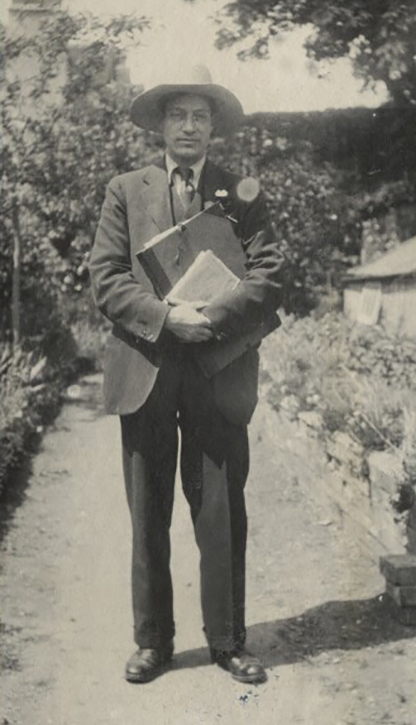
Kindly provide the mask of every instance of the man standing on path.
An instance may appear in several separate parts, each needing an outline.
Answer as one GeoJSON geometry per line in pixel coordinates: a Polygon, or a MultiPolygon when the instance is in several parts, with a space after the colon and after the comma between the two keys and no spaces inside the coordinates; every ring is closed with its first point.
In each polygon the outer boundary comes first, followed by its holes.
{"type": "Polygon", "coordinates": [[[254,324],[260,323],[280,305],[282,293],[282,258],[276,246],[262,194],[247,202],[238,197],[240,178],[212,164],[206,156],[213,131],[226,134],[244,118],[238,99],[224,87],[212,83],[207,70],[197,65],[187,83],[159,85],[137,96],[132,106],[132,121],[140,127],[162,132],[166,148],[163,163],[113,178],[108,188],[89,265],[97,306],[115,325],[105,356],[105,394],[107,411],[121,416],[124,476],[133,529],[132,583],[135,642],[139,647],[126,664],[126,680],[133,682],[149,682],[172,657],[175,630],[170,562],[170,533],[178,443],[178,428],[181,433],[180,465],[183,488],[190,507],[200,558],[203,621],[212,659],[240,682],[261,683],[267,678],[262,663],[245,649],[245,558],[247,527],[244,492],[249,466],[247,427],[257,401],[258,351],[251,348],[210,379],[205,378],[193,359],[192,348],[213,338],[226,341],[254,324]],[[231,201],[236,231],[246,255],[246,274],[235,290],[222,296],[202,312],[188,303],[171,307],[157,298],[135,255],[155,235],[212,204],[219,190],[231,201]]]}

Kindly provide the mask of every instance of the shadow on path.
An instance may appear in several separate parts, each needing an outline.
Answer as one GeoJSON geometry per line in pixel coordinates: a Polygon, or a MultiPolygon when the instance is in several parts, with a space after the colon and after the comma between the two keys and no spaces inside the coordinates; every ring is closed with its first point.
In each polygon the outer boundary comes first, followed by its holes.
{"type": "MultiPolygon", "coordinates": [[[[381,595],[372,599],[328,602],[308,610],[302,616],[256,624],[248,628],[247,644],[249,649],[260,656],[265,666],[270,667],[291,664],[308,659],[331,650],[357,650],[416,637],[416,626],[405,626],[392,617],[385,596],[381,595]]],[[[182,669],[208,665],[210,662],[208,648],[200,648],[175,654],[173,669],[182,669]]]]}

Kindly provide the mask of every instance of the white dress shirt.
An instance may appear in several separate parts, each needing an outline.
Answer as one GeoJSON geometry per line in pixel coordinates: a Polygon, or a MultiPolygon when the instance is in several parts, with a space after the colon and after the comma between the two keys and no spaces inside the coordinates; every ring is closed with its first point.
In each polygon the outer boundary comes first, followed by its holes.
{"type": "MultiPolygon", "coordinates": [[[[183,182],[181,178],[178,174],[173,174],[174,170],[178,168],[178,163],[173,160],[167,152],[166,155],[166,165],[169,184],[173,183],[177,192],[180,194],[183,182]]],[[[193,165],[186,167],[193,170],[192,184],[195,190],[197,189],[204,164],[207,156],[203,156],[200,160],[193,165]]]]}

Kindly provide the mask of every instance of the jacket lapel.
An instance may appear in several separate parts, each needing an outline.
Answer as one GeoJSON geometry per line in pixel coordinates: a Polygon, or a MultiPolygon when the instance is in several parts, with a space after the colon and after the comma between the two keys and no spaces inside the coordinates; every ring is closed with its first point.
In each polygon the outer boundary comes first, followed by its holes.
{"type": "MultiPolygon", "coordinates": [[[[167,174],[164,166],[150,166],[143,179],[145,187],[143,193],[147,211],[160,231],[164,231],[173,225],[173,220],[167,174]]],[[[220,169],[207,158],[201,177],[198,189],[186,214],[186,219],[199,212],[207,203],[215,201],[215,192],[221,189],[229,189],[230,183],[220,169]]]]}
{"type": "Polygon", "coordinates": [[[173,225],[173,223],[167,175],[165,169],[151,165],[143,179],[145,186],[143,193],[147,211],[160,231],[164,231],[173,225]]]}
{"type": "Polygon", "coordinates": [[[230,188],[231,183],[230,182],[223,173],[222,170],[208,159],[207,159],[201,178],[200,186],[202,194],[203,202],[204,207],[211,202],[216,202],[215,193],[219,190],[227,189],[227,192],[230,188]]]}

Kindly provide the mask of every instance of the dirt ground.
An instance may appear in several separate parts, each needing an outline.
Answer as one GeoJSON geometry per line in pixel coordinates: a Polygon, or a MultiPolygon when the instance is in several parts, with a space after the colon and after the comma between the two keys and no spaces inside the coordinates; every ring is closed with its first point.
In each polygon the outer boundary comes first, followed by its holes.
{"type": "Polygon", "coordinates": [[[41,450],[31,463],[31,472],[6,504],[1,574],[4,650],[1,661],[3,671],[2,724],[9,725],[195,725],[203,724],[358,725],[414,725],[416,708],[416,629],[402,626],[390,618],[383,596],[383,581],[377,568],[380,551],[372,539],[365,540],[348,521],[343,521],[314,494],[319,476],[331,476],[314,440],[297,436],[292,424],[261,403],[251,426],[252,460],[247,496],[250,526],[247,599],[250,648],[263,657],[270,677],[265,685],[253,687],[236,684],[227,673],[210,663],[201,627],[198,576],[198,557],[187,507],[178,481],[172,538],[177,633],[174,666],[149,685],[129,685],[123,678],[124,663],[133,650],[130,602],[130,526],[121,473],[118,419],[100,415],[100,378],[93,375],[74,388],[62,414],[44,438],[41,450]]]}

